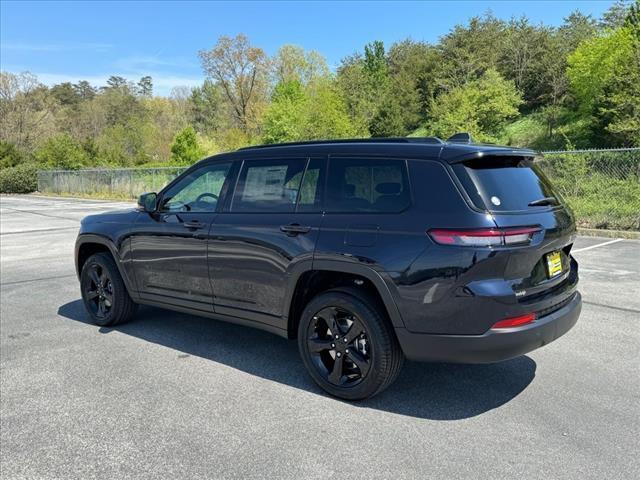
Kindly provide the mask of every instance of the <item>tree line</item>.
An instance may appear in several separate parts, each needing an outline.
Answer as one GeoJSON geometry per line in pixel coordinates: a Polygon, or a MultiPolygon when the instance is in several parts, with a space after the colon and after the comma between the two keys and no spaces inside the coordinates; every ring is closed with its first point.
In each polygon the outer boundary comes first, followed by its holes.
{"type": "Polygon", "coordinates": [[[333,72],[320,53],[285,44],[271,57],[244,35],[220,37],[215,45],[198,53],[206,79],[197,88],[175,87],[169,97],[153,96],[153,78],[146,76],[135,82],[114,75],[101,88],[84,81],[45,86],[31,73],[0,72],[0,168],[5,169],[27,164],[43,168],[79,168],[89,166],[187,165],[206,155],[253,144],[331,138],[435,135],[444,138],[460,131],[469,131],[476,140],[537,148],[640,146],[640,0],[632,2],[618,0],[599,20],[575,11],[557,27],[531,23],[526,17],[501,20],[489,13],[454,27],[435,44],[407,39],[388,46],[374,40],[344,59],[333,72]]]}

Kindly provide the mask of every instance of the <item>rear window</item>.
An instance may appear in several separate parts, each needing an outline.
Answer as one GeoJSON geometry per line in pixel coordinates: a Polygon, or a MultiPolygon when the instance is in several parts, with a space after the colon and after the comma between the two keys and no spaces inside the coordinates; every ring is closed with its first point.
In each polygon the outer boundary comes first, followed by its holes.
{"type": "Polygon", "coordinates": [[[531,202],[539,201],[546,198],[556,199],[558,203],[562,200],[553,189],[549,181],[530,158],[518,157],[496,157],[492,158],[483,158],[454,165],[453,169],[476,207],[480,209],[494,212],[519,211],[534,209],[549,208],[554,206],[552,202],[542,206],[529,206],[531,202]]]}

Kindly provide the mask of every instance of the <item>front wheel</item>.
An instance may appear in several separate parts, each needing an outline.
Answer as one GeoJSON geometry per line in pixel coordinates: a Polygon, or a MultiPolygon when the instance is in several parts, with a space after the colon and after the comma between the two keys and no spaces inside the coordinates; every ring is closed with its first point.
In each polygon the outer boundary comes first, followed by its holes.
{"type": "Polygon", "coordinates": [[[367,293],[353,289],[330,290],[317,296],[309,303],[302,314],[298,331],[298,344],[301,356],[306,368],[316,383],[331,395],[348,400],[358,400],[368,398],[382,391],[394,381],[399,373],[404,359],[402,352],[385,312],[367,293]]]}
{"type": "Polygon", "coordinates": [[[94,323],[101,326],[113,326],[128,321],[134,313],[136,305],[130,297],[113,258],[108,253],[97,253],[88,258],[82,268],[80,277],[82,298],[85,306],[94,323]]]}

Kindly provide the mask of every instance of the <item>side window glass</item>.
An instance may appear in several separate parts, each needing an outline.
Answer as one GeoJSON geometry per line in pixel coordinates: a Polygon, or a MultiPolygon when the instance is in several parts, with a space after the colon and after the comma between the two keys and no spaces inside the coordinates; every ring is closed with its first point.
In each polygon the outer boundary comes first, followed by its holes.
{"type": "Polygon", "coordinates": [[[288,159],[286,160],[249,160],[244,163],[232,201],[231,211],[240,212],[293,212],[301,185],[306,159],[288,159]]]}
{"type": "Polygon", "coordinates": [[[297,212],[303,212],[320,211],[322,198],[321,197],[323,184],[322,171],[323,161],[319,159],[312,159],[307,167],[300,190],[298,201],[297,212]]]}
{"type": "Polygon", "coordinates": [[[205,166],[190,173],[182,178],[163,194],[161,210],[171,212],[215,212],[217,207],[219,196],[231,165],[230,163],[205,166]]]}
{"type": "Polygon", "coordinates": [[[393,159],[357,159],[331,158],[330,165],[327,205],[326,210],[330,212],[398,212],[407,207],[410,201],[408,178],[405,161],[393,159]]]}

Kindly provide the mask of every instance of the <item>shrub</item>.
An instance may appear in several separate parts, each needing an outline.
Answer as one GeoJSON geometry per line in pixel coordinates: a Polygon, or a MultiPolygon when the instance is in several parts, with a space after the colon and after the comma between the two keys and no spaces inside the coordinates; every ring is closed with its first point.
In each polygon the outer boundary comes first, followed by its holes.
{"type": "Polygon", "coordinates": [[[49,168],[72,169],[78,169],[89,163],[88,155],[80,144],[75,141],[67,134],[62,134],[48,139],[44,143],[35,153],[35,157],[38,164],[49,168]]]}
{"type": "Polygon", "coordinates": [[[17,148],[14,144],[4,141],[0,141],[0,168],[4,168],[13,167],[24,162],[25,161],[25,157],[24,153],[17,148]]]}
{"type": "Polygon", "coordinates": [[[635,230],[640,229],[640,182],[638,176],[640,169],[638,154],[634,152],[620,153],[602,153],[572,154],[548,154],[540,165],[554,184],[557,190],[573,209],[579,226],[604,229],[635,230]]]}
{"type": "Polygon", "coordinates": [[[37,169],[35,165],[29,163],[3,169],[0,170],[0,193],[30,193],[37,190],[37,169]]]}
{"type": "Polygon", "coordinates": [[[204,150],[200,147],[195,129],[191,126],[189,126],[178,132],[171,147],[171,160],[174,164],[181,165],[190,165],[201,159],[205,154],[204,150]]]}

